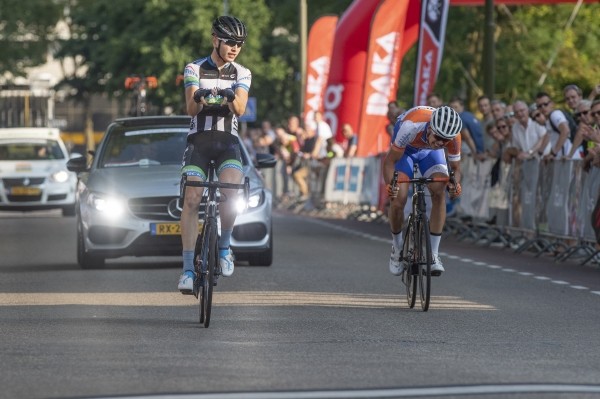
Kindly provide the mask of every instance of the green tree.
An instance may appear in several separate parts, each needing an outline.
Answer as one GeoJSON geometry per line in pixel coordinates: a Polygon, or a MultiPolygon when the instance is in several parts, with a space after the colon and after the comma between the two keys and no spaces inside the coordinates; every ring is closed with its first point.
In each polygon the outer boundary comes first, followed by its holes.
{"type": "Polygon", "coordinates": [[[63,6],[61,0],[32,0],[23,2],[18,0],[0,0],[0,75],[9,74],[16,77],[25,75],[26,68],[39,65],[45,62],[49,47],[56,38],[55,26],[62,16],[63,6]]]}
{"type": "MultiPolygon", "coordinates": [[[[537,91],[545,90],[558,100],[562,99],[562,88],[568,83],[577,83],[587,94],[600,80],[600,66],[594,57],[600,50],[600,43],[594,39],[600,36],[600,27],[595,20],[600,12],[600,5],[587,3],[581,7],[569,30],[564,28],[574,9],[574,4],[513,6],[496,6],[495,51],[495,78],[496,98],[509,102],[519,99],[531,102],[537,91]],[[542,85],[538,84],[543,74],[548,74],[542,85]],[[547,69],[548,61],[555,57],[551,67],[547,69]]],[[[483,7],[450,7],[443,60],[435,90],[447,101],[455,94],[465,98],[471,109],[475,109],[475,99],[483,93],[483,73],[482,66],[484,13],[483,7]]],[[[405,106],[412,104],[412,92],[416,59],[416,47],[407,54],[404,61],[398,97],[405,106]]]]}

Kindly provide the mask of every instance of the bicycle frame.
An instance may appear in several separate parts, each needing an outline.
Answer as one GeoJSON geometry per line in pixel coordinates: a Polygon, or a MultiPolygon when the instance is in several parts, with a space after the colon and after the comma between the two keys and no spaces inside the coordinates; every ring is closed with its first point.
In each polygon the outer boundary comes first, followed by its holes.
{"type": "MultiPolygon", "coordinates": [[[[420,294],[422,311],[427,311],[429,307],[431,294],[431,266],[433,259],[431,248],[429,225],[425,197],[425,187],[431,182],[448,182],[448,177],[437,178],[415,177],[405,180],[398,180],[398,173],[396,170],[391,183],[393,187],[398,183],[411,183],[413,189],[411,211],[407,220],[401,257],[408,265],[403,272],[402,279],[407,289],[407,300],[409,307],[413,308],[416,301],[417,290],[420,294]]],[[[413,168],[413,176],[417,174],[418,168],[416,163],[413,168]]]]}
{"type": "Polygon", "coordinates": [[[219,219],[218,203],[228,200],[225,195],[217,191],[221,189],[243,189],[245,202],[248,203],[249,191],[249,178],[245,177],[244,184],[224,183],[218,181],[216,175],[216,166],[214,161],[209,162],[208,181],[196,181],[188,180],[186,174],[182,178],[182,187],[181,198],[185,198],[185,191],[187,187],[205,187],[200,203],[200,207],[204,206],[204,213],[201,218],[202,222],[202,229],[196,242],[194,257],[195,274],[193,294],[200,300],[200,316],[199,320],[207,329],[209,325],[212,303],[213,287],[217,284],[217,280],[221,273],[220,265],[218,261],[218,231],[219,219]]]}

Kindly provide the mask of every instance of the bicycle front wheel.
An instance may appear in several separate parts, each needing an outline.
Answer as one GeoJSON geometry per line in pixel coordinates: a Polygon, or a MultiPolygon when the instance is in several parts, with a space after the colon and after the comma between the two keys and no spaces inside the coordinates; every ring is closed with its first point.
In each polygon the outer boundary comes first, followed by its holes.
{"type": "Polygon", "coordinates": [[[204,231],[201,244],[201,259],[203,267],[200,291],[200,299],[199,303],[200,311],[200,321],[206,329],[209,327],[211,314],[213,287],[214,272],[218,255],[216,251],[217,245],[217,227],[215,221],[209,220],[206,225],[204,231]]]}
{"type": "Polygon", "coordinates": [[[413,308],[416,302],[417,290],[417,283],[418,279],[416,273],[419,271],[415,264],[414,250],[415,234],[413,215],[411,213],[408,217],[407,225],[405,233],[401,260],[405,262],[406,267],[403,273],[403,278],[406,288],[406,297],[409,308],[413,308]]]}
{"type": "Polygon", "coordinates": [[[431,246],[429,226],[426,215],[422,215],[417,227],[418,245],[416,249],[418,253],[418,258],[419,271],[418,275],[420,296],[421,306],[423,311],[427,311],[430,305],[431,287],[431,265],[433,261],[431,246]]]}

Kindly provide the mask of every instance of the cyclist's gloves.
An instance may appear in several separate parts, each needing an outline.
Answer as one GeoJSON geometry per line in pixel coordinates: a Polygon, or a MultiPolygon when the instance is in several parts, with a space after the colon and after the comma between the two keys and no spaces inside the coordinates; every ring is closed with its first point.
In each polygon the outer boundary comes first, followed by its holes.
{"type": "Polygon", "coordinates": [[[234,101],[235,97],[235,92],[230,88],[225,88],[227,89],[223,89],[219,90],[217,94],[223,97],[224,98],[226,98],[227,102],[230,103],[234,101]]]}
{"type": "Polygon", "coordinates": [[[448,186],[449,197],[452,199],[454,199],[460,197],[462,190],[460,183],[459,184],[458,182],[453,185],[452,184],[448,186]]]}
{"type": "Polygon", "coordinates": [[[211,95],[211,90],[209,89],[199,89],[195,91],[193,95],[193,98],[196,103],[200,103],[202,98],[207,97],[210,93],[211,95]]]}
{"type": "Polygon", "coordinates": [[[397,194],[398,194],[399,188],[396,184],[393,188],[391,184],[387,184],[386,189],[387,189],[387,193],[390,198],[396,198],[397,194]]]}

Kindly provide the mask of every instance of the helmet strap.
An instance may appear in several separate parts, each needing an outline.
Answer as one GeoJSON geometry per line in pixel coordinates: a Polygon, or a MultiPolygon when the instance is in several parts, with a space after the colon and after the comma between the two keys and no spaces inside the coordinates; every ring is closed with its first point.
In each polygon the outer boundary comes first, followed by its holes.
{"type": "Polygon", "coordinates": [[[225,63],[229,62],[227,61],[221,56],[220,52],[221,44],[221,40],[217,39],[218,43],[217,47],[215,47],[215,49],[219,58],[225,63]]]}

